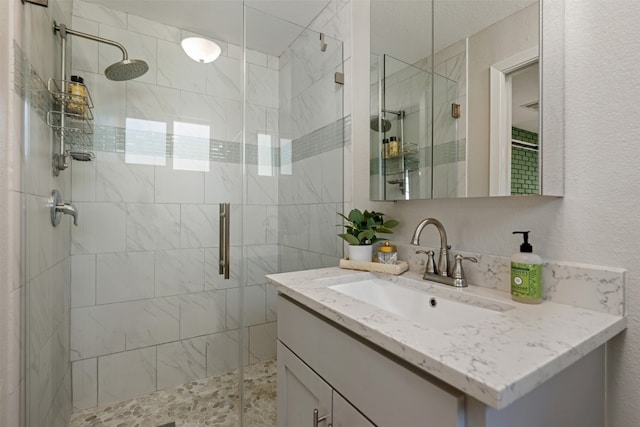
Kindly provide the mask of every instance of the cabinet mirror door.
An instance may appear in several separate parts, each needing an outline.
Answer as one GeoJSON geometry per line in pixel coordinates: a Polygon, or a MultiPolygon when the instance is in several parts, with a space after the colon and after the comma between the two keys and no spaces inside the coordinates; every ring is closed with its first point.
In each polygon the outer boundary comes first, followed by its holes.
{"type": "Polygon", "coordinates": [[[562,121],[563,89],[563,2],[547,0],[494,0],[490,1],[432,0],[409,2],[389,0],[371,0],[370,195],[372,200],[400,200],[502,196],[543,195],[561,196],[563,192],[563,125],[562,121]]]}

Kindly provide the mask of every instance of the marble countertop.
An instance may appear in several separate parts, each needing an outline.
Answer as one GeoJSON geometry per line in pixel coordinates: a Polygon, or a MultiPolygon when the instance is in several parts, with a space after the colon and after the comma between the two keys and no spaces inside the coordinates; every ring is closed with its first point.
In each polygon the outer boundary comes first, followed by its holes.
{"type": "Polygon", "coordinates": [[[431,329],[333,290],[329,286],[354,279],[359,280],[372,274],[333,267],[321,269],[268,275],[267,279],[277,290],[327,318],[493,408],[502,409],[582,357],[606,342],[626,328],[626,317],[614,315],[547,301],[537,305],[520,304],[512,301],[508,292],[473,286],[461,289],[422,280],[421,275],[410,271],[401,276],[375,275],[381,279],[394,282],[401,281],[403,285],[426,291],[430,294],[461,301],[474,300],[508,309],[485,320],[442,331],[431,329]]]}

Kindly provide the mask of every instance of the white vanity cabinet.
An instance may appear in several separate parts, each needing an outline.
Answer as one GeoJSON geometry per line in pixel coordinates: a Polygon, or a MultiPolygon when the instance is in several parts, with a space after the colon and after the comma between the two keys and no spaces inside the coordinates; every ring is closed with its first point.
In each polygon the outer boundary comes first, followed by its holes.
{"type": "Polygon", "coordinates": [[[364,328],[361,336],[342,327],[287,297],[278,295],[278,427],[300,427],[313,426],[313,410],[318,409],[319,417],[328,416],[318,423],[319,427],[539,427],[601,427],[604,422],[604,345],[590,352],[579,360],[505,408],[498,410],[489,406],[417,368],[398,357],[368,342],[364,328]]]}
{"type": "Polygon", "coordinates": [[[301,427],[314,425],[314,411],[318,412],[318,427],[375,427],[371,423],[319,376],[285,346],[279,341],[278,346],[278,426],[283,427],[301,427]]]}
{"type": "MultiPolygon", "coordinates": [[[[278,304],[278,427],[304,427],[313,425],[313,409],[318,408],[320,417],[331,413],[331,402],[333,406],[332,427],[388,426],[399,427],[429,426],[438,427],[465,427],[464,394],[431,377],[426,381],[425,376],[392,360],[390,356],[374,350],[355,336],[347,333],[280,295],[278,304]]],[[[328,427],[328,424],[319,423],[319,427],[328,427]]]]}

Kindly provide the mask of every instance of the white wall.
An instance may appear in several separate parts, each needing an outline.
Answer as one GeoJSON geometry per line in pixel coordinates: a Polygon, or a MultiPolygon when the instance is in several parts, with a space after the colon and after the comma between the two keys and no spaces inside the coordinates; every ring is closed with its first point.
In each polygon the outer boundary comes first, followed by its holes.
{"type": "MultiPolygon", "coordinates": [[[[518,249],[518,239],[510,233],[517,229],[530,229],[533,249],[544,258],[627,268],[627,311],[629,318],[628,330],[610,342],[608,354],[608,425],[612,427],[636,426],[640,417],[639,395],[640,385],[640,294],[637,289],[640,279],[640,170],[637,165],[640,158],[640,124],[637,119],[640,100],[640,87],[636,83],[640,57],[636,54],[640,33],[637,20],[640,15],[640,3],[631,0],[614,2],[568,0],[566,13],[565,60],[565,198],[485,198],[417,201],[380,205],[401,222],[393,238],[406,243],[419,219],[435,216],[443,221],[454,249],[508,256],[518,249]]],[[[354,206],[372,207],[365,196],[357,198],[356,194],[367,194],[368,164],[357,157],[368,159],[366,137],[357,137],[368,130],[368,101],[361,98],[368,95],[368,87],[354,88],[353,139],[353,180],[354,206]]],[[[363,26],[354,34],[354,71],[368,56],[363,26]],[[359,51],[364,51],[364,59],[355,55],[359,51]]],[[[421,239],[426,244],[439,241],[432,229],[421,239]]],[[[366,74],[368,67],[358,70],[366,74]]],[[[354,24],[359,24],[354,12],[354,24]]]]}

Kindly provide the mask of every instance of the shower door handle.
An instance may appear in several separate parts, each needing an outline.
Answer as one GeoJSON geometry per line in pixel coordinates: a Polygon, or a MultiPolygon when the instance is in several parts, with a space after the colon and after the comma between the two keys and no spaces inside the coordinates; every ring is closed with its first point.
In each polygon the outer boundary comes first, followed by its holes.
{"type": "Polygon", "coordinates": [[[220,223],[219,232],[219,273],[220,275],[224,274],[224,279],[227,280],[230,278],[229,258],[230,246],[229,240],[230,226],[230,203],[219,203],[219,225],[220,223]]]}

